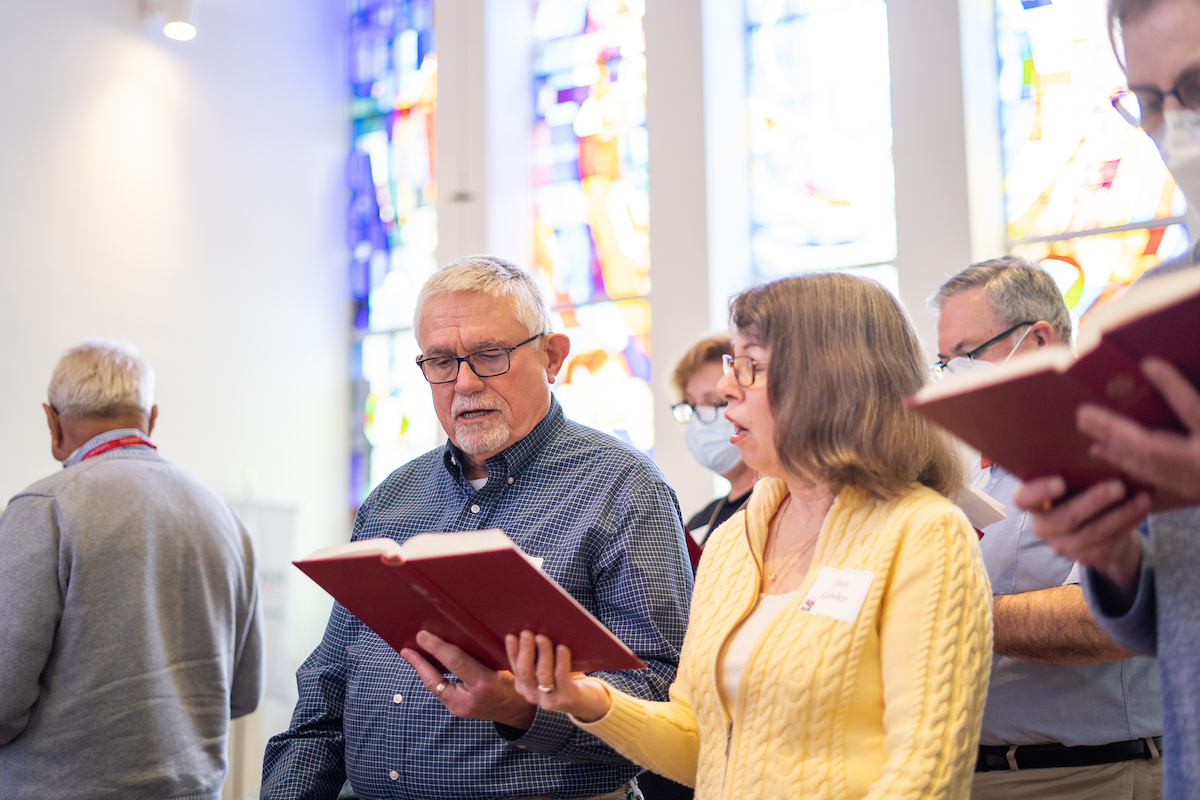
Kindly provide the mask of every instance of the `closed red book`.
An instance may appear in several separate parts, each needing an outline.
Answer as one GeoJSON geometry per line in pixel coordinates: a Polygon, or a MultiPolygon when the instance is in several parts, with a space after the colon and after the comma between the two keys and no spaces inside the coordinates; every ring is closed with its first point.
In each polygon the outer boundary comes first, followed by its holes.
{"type": "Polygon", "coordinates": [[[573,669],[585,672],[636,669],[646,666],[632,651],[540,568],[540,560],[526,554],[500,530],[420,534],[401,544],[389,538],[368,539],[322,549],[293,563],[398,652],[405,647],[419,651],[416,634],[424,629],[461,648],[493,670],[509,669],[503,637],[526,630],[549,636],[553,642],[571,647],[573,669]]]}
{"type": "MultiPolygon", "coordinates": [[[[1063,475],[1072,494],[1105,479],[1121,477],[1133,488],[1143,488],[1107,463],[1088,455],[1092,440],[1078,431],[1075,412],[1086,402],[1108,407],[1150,428],[1183,432],[1187,429],[1140,370],[1141,360],[1153,356],[1170,362],[1195,384],[1200,386],[1200,268],[1140,282],[1089,318],[1079,334],[1079,358],[1075,358],[1066,347],[1051,347],[1018,357],[999,367],[928,385],[907,401],[911,408],[950,431],[1025,481],[1048,475],[1063,475]]],[[[1155,495],[1156,509],[1178,506],[1181,500],[1160,492],[1155,495]]]]}

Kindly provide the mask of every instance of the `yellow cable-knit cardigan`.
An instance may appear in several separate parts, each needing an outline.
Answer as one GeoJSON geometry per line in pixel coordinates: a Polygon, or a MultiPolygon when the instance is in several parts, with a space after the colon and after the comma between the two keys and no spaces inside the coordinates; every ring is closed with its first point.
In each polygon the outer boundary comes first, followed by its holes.
{"type": "Polygon", "coordinates": [[[640,765],[695,788],[698,800],[788,798],[968,798],[991,662],[991,593],[972,528],[958,509],[938,493],[916,484],[899,497],[882,502],[853,487],[839,491],[820,531],[810,571],[793,598],[756,643],[747,660],[733,707],[726,709],[720,693],[719,654],[733,631],[755,606],[761,587],[761,560],[769,520],[788,490],[781,480],[760,480],[746,506],[711,537],[701,561],[678,673],[667,702],[648,702],[612,690],[613,707],[600,721],[579,726],[599,736],[640,765]],[[869,571],[874,577],[854,624],[798,610],[821,567],[869,571]]]}

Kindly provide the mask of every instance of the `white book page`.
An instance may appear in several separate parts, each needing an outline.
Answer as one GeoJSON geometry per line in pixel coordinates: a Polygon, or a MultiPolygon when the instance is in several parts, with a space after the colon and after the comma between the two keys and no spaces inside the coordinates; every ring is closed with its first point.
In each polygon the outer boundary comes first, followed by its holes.
{"type": "Polygon", "coordinates": [[[371,538],[334,546],[325,547],[314,552],[302,560],[309,561],[359,557],[365,555],[374,555],[398,557],[401,551],[400,545],[392,539],[386,538],[371,538]]]}
{"type": "Polygon", "coordinates": [[[1003,505],[976,487],[968,485],[964,491],[957,496],[953,500],[965,514],[972,526],[981,530],[988,526],[1007,518],[1003,505]]]}

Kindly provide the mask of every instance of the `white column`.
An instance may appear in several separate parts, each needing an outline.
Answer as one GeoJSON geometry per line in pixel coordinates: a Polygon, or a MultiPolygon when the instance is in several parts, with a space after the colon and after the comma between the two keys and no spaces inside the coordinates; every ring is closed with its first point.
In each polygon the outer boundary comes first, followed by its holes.
{"type": "Polygon", "coordinates": [[[685,518],[701,508],[712,498],[712,474],[695,463],[685,446],[682,427],[673,420],[668,406],[677,400],[669,379],[676,362],[686,349],[710,331],[708,217],[707,200],[701,4],[695,0],[650,0],[644,20],[647,58],[647,127],[649,136],[652,362],[654,400],[655,460],[677,492],[685,518]]]}
{"type": "Polygon", "coordinates": [[[972,255],[967,173],[958,0],[889,0],[888,7],[898,250],[896,265],[899,273],[900,293],[931,353],[936,347],[936,326],[934,316],[926,312],[926,300],[943,281],[971,262],[972,255]]]}
{"type": "Polygon", "coordinates": [[[487,139],[485,103],[485,24],[477,0],[435,0],[435,30],[438,65],[438,91],[436,111],[436,163],[439,267],[462,256],[485,252],[487,248],[485,202],[487,171],[487,139]]]}

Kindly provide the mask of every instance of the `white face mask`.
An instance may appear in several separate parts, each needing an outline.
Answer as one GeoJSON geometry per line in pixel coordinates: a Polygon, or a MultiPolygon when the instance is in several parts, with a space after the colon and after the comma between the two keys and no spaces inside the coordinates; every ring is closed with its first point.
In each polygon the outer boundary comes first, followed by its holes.
{"type": "Polygon", "coordinates": [[[724,418],[723,413],[719,413],[713,422],[702,422],[698,415],[693,415],[686,429],[685,440],[689,450],[698,463],[718,474],[723,475],[733,469],[740,462],[740,452],[729,440],[735,431],[734,425],[724,418]]]}
{"type": "Polygon", "coordinates": [[[1200,206],[1200,113],[1185,109],[1164,112],[1164,124],[1154,131],[1148,133],[1157,145],[1164,162],[1187,199],[1190,207],[1194,209],[1200,206]]]}

